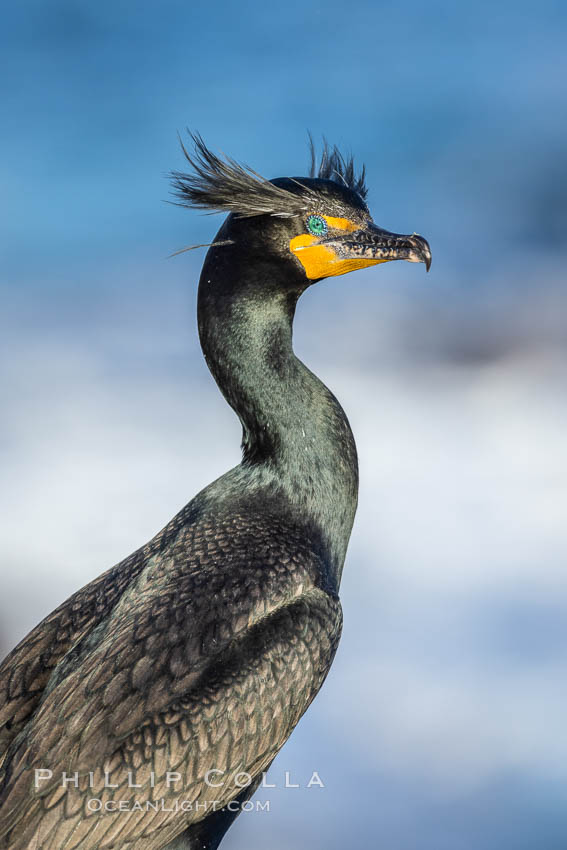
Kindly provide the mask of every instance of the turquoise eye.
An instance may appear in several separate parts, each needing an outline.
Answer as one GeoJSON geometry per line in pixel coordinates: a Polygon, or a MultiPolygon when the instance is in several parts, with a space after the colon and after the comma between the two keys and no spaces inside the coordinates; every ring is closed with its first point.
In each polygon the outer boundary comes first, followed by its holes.
{"type": "Polygon", "coordinates": [[[328,227],[326,222],[322,216],[312,214],[308,217],[307,222],[307,228],[312,235],[319,236],[324,235],[327,231],[328,227]]]}

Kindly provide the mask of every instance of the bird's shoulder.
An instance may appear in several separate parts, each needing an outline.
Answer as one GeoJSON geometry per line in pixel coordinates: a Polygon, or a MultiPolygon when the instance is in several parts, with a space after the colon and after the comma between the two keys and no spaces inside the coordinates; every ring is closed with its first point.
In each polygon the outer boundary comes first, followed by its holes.
{"type": "Polygon", "coordinates": [[[305,522],[291,515],[278,492],[249,490],[243,481],[230,475],[223,477],[221,489],[217,481],[192,500],[146,544],[77,591],[43,620],[9,653],[0,666],[0,759],[12,740],[19,734],[36,709],[49,682],[51,687],[78,664],[82,655],[97,642],[118,606],[125,617],[133,599],[140,618],[159,627],[174,603],[177,610],[191,611],[192,629],[200,622],[203,630],[216,621],[219,629],[225,611],[227,617],[238,617],[238,607],[244,598],[255,599],[262,605],[295,595],[293,589],[317,584],[328,589],[325,556],[318,533],[305,522]]]}
{"type": "MultiPolygon", "coordinates": [[[[222,798],[227,802],[234,794],[233,772],[243,767],[252,773],[267,767],[317,692],[330,667],[341,631],[341,610],[337,597],[324,586],[324,559],[315,530],[282,509],[281,502],[264,493],[260,498],[241,497],[226,504],[193,504],[145,554],[138,567],[123,561],[106,580],[119,583],[129,576],[110,612],[80,638],[57,665],[23,737],[14,741],[9,753],[9,773],[4,791],[7,806],[24,829],[35,831],[45,805],[56,805],[61,813],[73,806],[56,785],[44,787],[42,798],[28,794],[30,766],[49,766],[55,778],[69,768],[83,772],[117,770],[122,779],[128,766],[156,773],[165,794],[164,775],[182,765],[195,786],[191,794],[202,794],[203,775],[213,759],[226,775],[222,798]]],[[[83,805],[86,788],[77,803],[83,805]]],[[[147,829],[141,821],[139,836],[147,829]]]]}

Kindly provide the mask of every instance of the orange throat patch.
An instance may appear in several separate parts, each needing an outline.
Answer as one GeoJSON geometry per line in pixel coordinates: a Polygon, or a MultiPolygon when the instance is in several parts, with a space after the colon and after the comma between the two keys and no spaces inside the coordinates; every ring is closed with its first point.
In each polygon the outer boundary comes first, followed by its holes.
{"type": "MultiPolygon", "coordinates": [[[[338,256],[331,246],[320,244],[318,237],[307,232],[291,239],[289,246],[290,250],[298,259],[301,263],[308,279],[315,280],[331,276],[339,276],[352,271],[381,263],[388,260],[352,257],[346,258],[338,256]]],[[[346,219],[323,216],[330,229],[351,232],[357,230],[360,226],[346,219]]]]}

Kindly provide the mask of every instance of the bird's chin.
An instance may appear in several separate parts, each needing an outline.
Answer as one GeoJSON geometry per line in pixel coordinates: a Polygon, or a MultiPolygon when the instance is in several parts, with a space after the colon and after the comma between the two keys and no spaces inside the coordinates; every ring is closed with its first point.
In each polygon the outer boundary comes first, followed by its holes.
{"type": "Polygon", "coordinates": [[[370,227],[343,235],[335,235],[321,239],[306,234],[294,238],[290,243],[290,249],[300,261],[309,280],[319,280],[327,277],[336,276],[377,264],[399,260],[404,260],[414,263],[424,262],[428,271],[431,264],[431,253],[427,241],[417,234],[407,235],[394,234],[370,224],[370,227]]]}

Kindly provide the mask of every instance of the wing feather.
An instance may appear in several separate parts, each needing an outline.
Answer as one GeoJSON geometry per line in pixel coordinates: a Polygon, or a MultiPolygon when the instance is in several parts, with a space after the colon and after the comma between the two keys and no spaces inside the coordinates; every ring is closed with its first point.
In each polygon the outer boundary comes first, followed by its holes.
{"type": "MultiPolygon", "coordinates": [[[[13,850],[24,850],[41,836],[41,850],[108,850],[134,843],[136,847],[156,850],[211,810],[211,806],[222,807],[241,792],[236,776],[243,771],[253,776],[267,768],[318,691],[328,671],[340,633],[340,604],[318,588],[314,588],[266,617],[213,658],[202,674],[199,687],[185,694],[166,709],[143,717],[142,726],[120,741],[114,739],[114,753],[96,766],[88,785],[84,779],[77,789],[71,783],[62,794],[59,786],[33,794],[27,776],[25,806],[20,806],[19,819],[11,818],[12,834],[5,846],[13,850]],[[140,796],[158,809],[89,812],[88,799],[100,800],[103,807],[122,799],[130,808],[140,796]],[[181,816],[173,808],[182,800],[190,801],[192,808],[181,816]],[[60,823],[68,819],[74,824],[65,843],[57,843],[67,828],[60,823]],[[208,787],[205,775],[213,768],[218,785],[214,788],[208,787]],[[181,783],[168,781],[173,771],[182,777],[181,783]],[[131,787],[130,778],[144,790],[131,787]],[[148,787],[148,767],[152,781],[148,787]]],[[[51,763],[54,777],[60,777],[62,768],[57,760],[51,763]]],[[[107,741],[100,741],[102,754],[107,751],[107,741]]],[[[4,805],[9,808],[14,804],[9,796],[4,805]]]]}
{"type": "Polygon", "coordinates": [[[156,850],[207,813],[194,807],[197,802],[210,802],[211,791],[223,806],[241,792],[234,775],[243,770],[253,775],[267,768],[316,694],[330,666],[340,634],[341,616],[339,600],[318,587],[322,568],[312,544],[298,528],[282,528],[279,519],[263,516],[251,531],[250,519],[229,518],[222,527],[195,523],[161,551],[147,558],[138,574],[127,583],[108,616],[75,643],[53,671],[33,717],[8,751],[6,780],[0,799],[4,816],[0,824],[0,847],[18,850],[41,846],[42,850],[109,850],[114,847],[156,850]],[[100,799],[106,807],[118,798],[135,807],[140,796],[154,805],[181,796],[167,780],[172,771],[183,776],[182,795],[194,808],[182,813],[157,810],[89,811],[89,799],[100,799]],[[53,779],[34,788],[34,768],[51,769],[53,779]],[[211,790],[204,778],[211,768],[221,771],[223,783],[211,790]],[[61,789],[62,774],[79,774],[78,788],[72,783],[61,789]]]}

